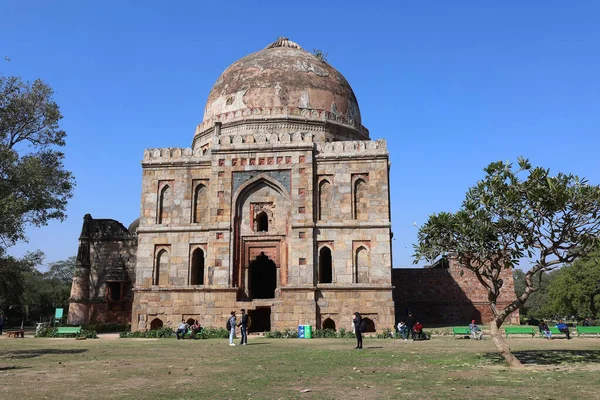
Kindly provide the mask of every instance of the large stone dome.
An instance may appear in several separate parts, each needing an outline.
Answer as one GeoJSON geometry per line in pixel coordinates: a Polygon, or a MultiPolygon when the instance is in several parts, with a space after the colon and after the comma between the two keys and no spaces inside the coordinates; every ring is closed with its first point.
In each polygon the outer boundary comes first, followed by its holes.
{"type": "Polygon", "coordinates": [[[352,88],[342,74],[326,62],[286,38],[280,39],[260,51],[251,54],[235,62],[224,71],[214,85],[209,95],[204,114],[204,124],[214,120],[226,121],[247,115],[260,114],[263,119],[277,118],[284,114],[293,114],[305,116],[310,119],[333,120],[362,129],[361,118],[357,100],[352,88]]]}

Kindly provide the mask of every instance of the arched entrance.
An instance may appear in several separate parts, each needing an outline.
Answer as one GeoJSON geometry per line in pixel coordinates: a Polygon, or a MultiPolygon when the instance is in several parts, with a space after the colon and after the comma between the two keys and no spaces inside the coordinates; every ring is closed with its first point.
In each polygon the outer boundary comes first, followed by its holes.
{"type": "Polygon", "coordinates": [[[276,264],[262,251],[258,257],[250,263],[249,270],[249,280],[250,296],[255,299],[270,299],[275,297],[275,293],[277,277],[277,271],[276,264]]]}

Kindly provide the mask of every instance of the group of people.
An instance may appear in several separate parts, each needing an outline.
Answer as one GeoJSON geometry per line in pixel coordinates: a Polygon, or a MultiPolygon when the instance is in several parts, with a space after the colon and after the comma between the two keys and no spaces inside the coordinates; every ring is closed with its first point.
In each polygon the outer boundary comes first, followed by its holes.
{"type": "Polygon", "coordinates": [[[177,329],[176,334],[178,340],[184,339],[186,334],[190,331],[190,339],[196,339],[196,335],[201,332],[202,328],[197,318],[192,324],[188,324],[183,318],[177,329]]]}
{"type": "Polygon", "coordinates": [[[413,340],[424,340],[428,339],[427,335],[423,331],[423,326],[419,320],[415,320],[411,313],[408,313],[406,319],[399,322],[397,326],[397,329],[401,336],[404,341],[407,341],[409,336],[413,340]]]}
{"type": "MultiPolygon", "coordinates": [[[[541,320],[538,326],[539,330],[546,338],[551,340],[552,338],[552,334],[549,327],[546,322],[543,320],[541,320]]],[[[561,319],[560,319],[556,325],[556,327],[561,333],[565,334],[567,339],[569,340],[571,339],[570,334],[570,332],[567,324],[561,319]]]]}
{"type": "Polygon", "coordinates": [[[235,311],[231,311],[226,327],[230,331],[229,338],[229,346],[237,346],[234,342],[235,334],[236,330],[236,326],[240,328],[241,338],[239,345],[247,345],[247,332],[249,323],[249,319],[245,309],[241,309],[241,313],[240,322],[236,324],[237,319],[235,311]]]}

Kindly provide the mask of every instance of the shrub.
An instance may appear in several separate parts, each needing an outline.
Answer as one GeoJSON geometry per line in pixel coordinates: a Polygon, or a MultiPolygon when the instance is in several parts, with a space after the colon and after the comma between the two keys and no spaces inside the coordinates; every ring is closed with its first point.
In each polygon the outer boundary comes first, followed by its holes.
{"type": "Polygon", "coordinates": [[[298,338],[298,334],[297,330],[290,328],[286,328],[282,334],[283,339],[284,338],[298,338]]]}
{"type": "Polygon", "coordinates": [[[339,338],[355,338],[356,336],[354,332],[352,331],[347,331],[346,328],[343,327],[339,329],[336,336],[339,338]]]}
{"type": "Polygon", "coordinates": [[[175,331],[170,328],[165,327],[155,330],[144,331],[126,332],[120,332],[120,338],[168,338],[175,337],[175,331]]]}
{"type": "Polygon", "coordinates": [[[114,333],[126,331],[131,331],[131,324],[119,324],[111,323],[109,324],[98,324],[82,325],[82,329],[90,330],[94,330],[98,333],[114,333]]]}
{"type": "Polygon", "coordinates": [[[376,336],[376,338],[381,339],[394,338],[398,337],[392,332],[392,330],[388,328],[385,328],[381,333],[377,333],[376,336]]]}
{"type": "Polygon", "coordinates": [[[35,336],[37,338],[43,337],[52,338],[80,338],[97,339],[97,332],[93,330],[83,329],[78,334],[72,333],[58,333],[56,328],[43,328],[38,331],[35,336]]]}
{"type": "Polygon", "coordinates": [[[229,331],[224,328],[205,328],[203,327],[202,329],[196,336],[197,339],[225,339],[229,337],[229,331]]]}
{"type": "Polygon", "coordinates": [[[337,336],[336,331],[332,329],[317,329],[313,331],[313,337],[316,338],[336,338],[337,336]]]}
{"type": "Polygon", "coordinates": [[[268,338],[281,338],[283,337],[282,333],[276,330],[274,331],[269,331],[265,332],[265,337],[268,338]]]}

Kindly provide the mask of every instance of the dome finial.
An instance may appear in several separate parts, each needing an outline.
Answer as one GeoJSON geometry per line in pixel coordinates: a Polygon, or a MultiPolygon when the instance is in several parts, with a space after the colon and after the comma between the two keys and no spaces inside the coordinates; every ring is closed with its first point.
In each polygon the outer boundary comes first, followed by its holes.
{"type": "Polygon", "coordinates": [[[266,49],[274,48],[279,47],[287,47],[302,50],[302,47],[296,43],[292,41],[291,41],[286,37],[279,37],[276,41],[267,46],[266,49]]]}

